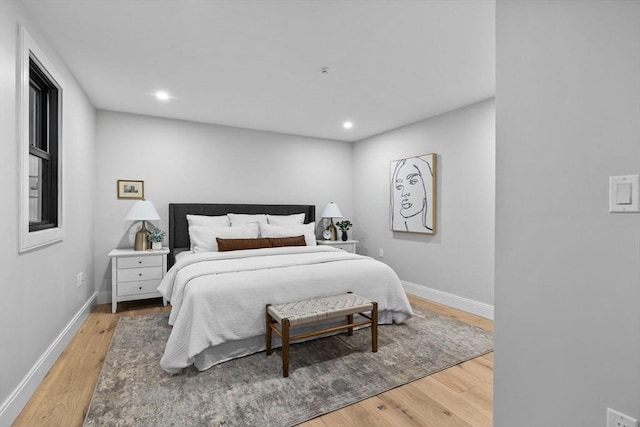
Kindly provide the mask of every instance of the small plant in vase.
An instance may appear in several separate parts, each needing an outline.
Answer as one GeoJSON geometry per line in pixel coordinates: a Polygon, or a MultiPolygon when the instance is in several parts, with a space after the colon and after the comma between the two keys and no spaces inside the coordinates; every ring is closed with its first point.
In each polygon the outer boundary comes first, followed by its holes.
{"type": "Polygon", "coordinates": [[[352,223],[352,222],[348,220],[342,220],[344,221],[337,222],[336,225],[341,231],[341,240],[343,241],[347,241],[348,239],[347,230],[351,229],[352,223]]]}
{"type": "Polygon", "coordinates": [[[149,240],[152,244],[152,249],[157,250],[161,249],[162,247],[162,243],[164,240],[166,236],[166,232],[163,230],[159,228],[154,228],[153,230],[149,231],[149,240]]]}

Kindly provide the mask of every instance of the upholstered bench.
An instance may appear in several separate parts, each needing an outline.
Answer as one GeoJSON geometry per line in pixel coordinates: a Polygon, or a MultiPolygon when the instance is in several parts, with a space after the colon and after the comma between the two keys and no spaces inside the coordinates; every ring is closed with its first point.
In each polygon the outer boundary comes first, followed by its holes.
{"type": "Polygon", "coordinates": [[[266,304],[266,354],[270,355],[272,351],[272,331],[282,338],[282,363],[283,377],[288,377],[289,359],[289,347],[291,341],[347,329],[348,335],[352,336],[354,327],[371,324],[372,352],[377,352],[377,336],[378,308],[376,303],[352,293],[348,293],[343,295],[311,299],[276,305],[266,304]],[[329,319],[339,318],[345,316],[347,324],[294,335],[290,335],[291,328],[314,323],[329,319]],[[359,314],[368,320],[354,322],[353,314],[359,314]],[[370,315],[363,314],[370,311],[370,315]]]}

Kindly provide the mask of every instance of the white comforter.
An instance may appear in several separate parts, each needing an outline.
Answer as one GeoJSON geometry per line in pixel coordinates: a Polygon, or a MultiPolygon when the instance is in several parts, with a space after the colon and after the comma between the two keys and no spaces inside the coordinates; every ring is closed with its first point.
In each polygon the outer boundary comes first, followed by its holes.
{"type": "Polygon", "coordinates": [[[347,253],[334,247],[308,246],[205,253],[194,254],[183,259],[171,268],[157,289],[172,303],[169,321],[173,328],[160,363],[167,372],[175,373],[192,364],[202,371],[217,363],[264,349],[265,306],[315,297],[336,295],[350,291],[379,303],[379,323],[401,323],[413,313],[396,273],[385,264],[368,257],[347,253]]]}

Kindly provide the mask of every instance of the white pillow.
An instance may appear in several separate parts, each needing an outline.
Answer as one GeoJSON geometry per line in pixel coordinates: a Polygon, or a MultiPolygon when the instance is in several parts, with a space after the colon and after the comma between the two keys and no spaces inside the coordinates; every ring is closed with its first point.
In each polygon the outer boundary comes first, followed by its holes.
{"type": "Polygon", "coordinates": [[[230,226],[229,219],[227,215],[215,216],[197,215],[193,215],[187,214],[186,217],[189,227],[194,226],[219,227],[230,226]]]}
{"type": "Polygon", "coordinates": [[[218,252],[218,247],[216,238],[258,238],[259,228],[257,224],[247,224],[247,225],[232,227],[209,227],[197,226],[189,227],[189,234],[193,253],[208,252],[218,252]]]}
{"type": "Polygon", "coordinates": [[[264,214],[239,214],[229,213],[228,216],[231,226],[235,226],[241,224],[254,223],[267,224],[267,216],[264,214]]]}
{"type": "Polygon", "coordinates": [[[316,245],[315,222],[312,223],[299,225],[286,225],[260,224],[260,229],[262,237],[293,237],[301,235],[304,235],[307,247],[316,245]]]}
{"type": "Polygon", "coordinates": [[[287,225],[302,224],[304,223],[305,215],[303,212],[298,214],[284,215],[271,215],[267,214],[266,216],[269,224],[276,225],[287,225]]]}

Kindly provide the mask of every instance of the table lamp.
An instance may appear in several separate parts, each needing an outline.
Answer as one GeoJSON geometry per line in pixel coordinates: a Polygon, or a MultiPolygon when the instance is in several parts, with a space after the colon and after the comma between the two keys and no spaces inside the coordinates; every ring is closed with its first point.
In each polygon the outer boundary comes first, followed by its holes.
{"type": "Polygon", "coordinates": [[[329,203],[323,208],[320,216],[323,218],[330,218],[330,224],[327,229],[330,233],[330,240],[337,240],[337,231],[335,226],[333,222],[333,218],[342,218],[342,215],[337,205],[333,202],[329,203]]]}
{"type": "Polygon", "coordinates": [[[146,200],[137,200],[134,204],[126,217],[126,220],[137,221],[142,221],[142,227],[136,234],[135,239],[134,250],[139,251],[150,249],[148,238],[149,233],[146,227],[146,220],[158,220],[161,218],[151,202],[146,200]]]}

